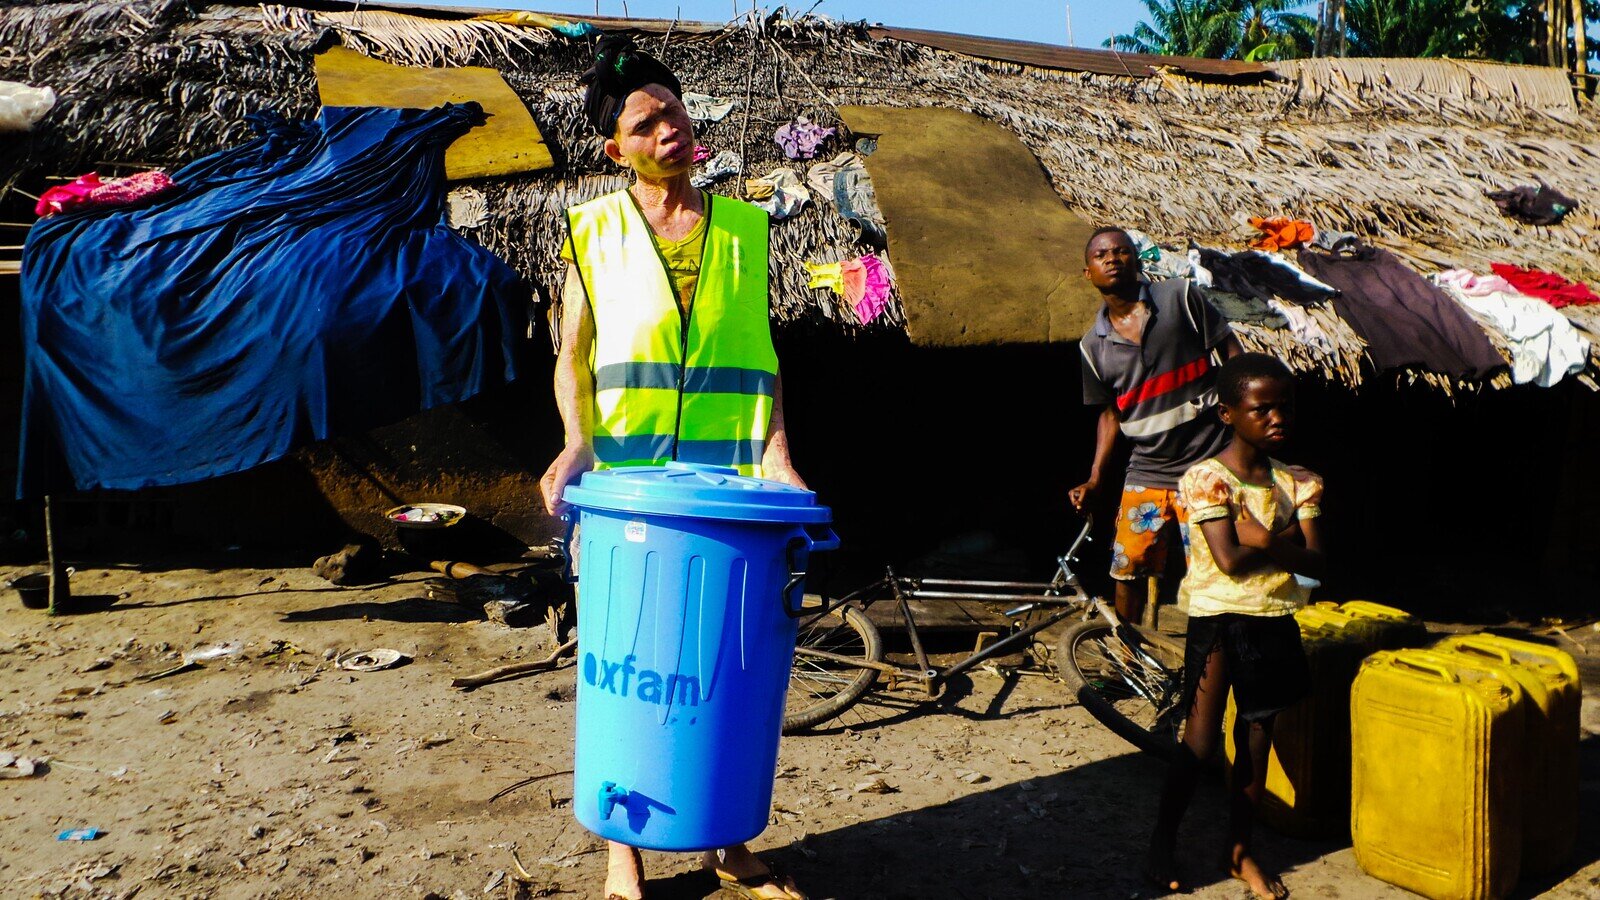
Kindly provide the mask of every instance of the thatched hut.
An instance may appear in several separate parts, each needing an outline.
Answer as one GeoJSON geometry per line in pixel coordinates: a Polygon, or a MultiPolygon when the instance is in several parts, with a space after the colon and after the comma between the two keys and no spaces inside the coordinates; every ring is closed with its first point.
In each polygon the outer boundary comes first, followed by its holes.
{"type": "MultiPolygon", "coordinates": [[[[788,164],[771,133],[800,114],[842,133],[823,155],[850,148],[852,109],[956,110],[998,127],[1030,154],[1061,207],[1085,222],[1130,224],[1165,242],[1241,248],[1249,215],[1288,214],[1361,235],[1426,271],[1505,261],[1600,279],[1600,115],[1571,91],[1561,71],[1453,61],[1323,60],[1269,65],[1126,55],[776,16],[721,25],[592,19],[600,28],[631,28],[695,90],[736,100],[734,112],[700,131],[703,144],[741,152],[746,177],[788,164]],[[1483,198],[1485,190],[1546,180],[1582,203],[1558,229],[1517,224],[1483,198]]],[[[1089,417],[1079,408],[1075,339],[1084,301],[1035,295],[1000,269],[927,275],[926,258],[1019,239],[992,224],[985,233],[940,233],[936,210],[887,202],[889,253],[902,285],[885,314],[866,324],[836,295],[808,287],[803,261],[836,261],[857,252],[858,230],[825,201],[774,227],[774,304],[800,467],[837,507],[846,533],[867,560],[929,553],[962,533],[1043,564],[1066,525],[1056,514],[1088,454],[1089,417]]],[[[487,202],[488,218],[469,233],[527,277],[547,299],[559,284],[560,209],[621,185],[582,123],[575,74],[585,67],[590,40],[479,17],[490,12],[322,2],[252,6],[173,0],[43,3],[0,10],[0,79],[52,86],[61,102],[34,132],[0,146],[1,220],[23,222],[27,200],[54,177],[180,164],[247,138],[245,114],[265,109],[304,119],[319,109],[314,56],[334,43],[401,66],[495,68],[527,106],[556,158],[551,170],[474,180],[487,202]]],[[[1447,494],[1485,461],[1400,465],[1395,458],[1441,452],[1441,437],[1505,454],[1489,470],[1520,475],[1542,460],[1545,489],[1516,493],[1514,549],[1526,560],[1558,535],[1573,542],[1570,513],[1598,498],[1579,460],[1595,434],[1593,398],[1571,382],[1545,392],[1411,371],[1374,376],[1358,336],[1329,309],[1312,309],[1332,347],[1309,348],[1284,331],[1243,325],[1245,343],[1278,354],[1309,377],[1307,461],[1354,486],[1343,517],[1368,550],[1401,538],[1393,507],[1424,472],[1447,494]]],[[[559,426],[537,373],[518,387],[363,435],[305,449],[293,460],[211,484],[157,493],[180,530],[239,535],[316,511],[327,523],[375,530],[374,513],[392,499],[456,499],[524,542],[549,535],[532,482],[559,443],[559,426]]],[[[931,171],[956,172],[977,190],[1009,191],[1010,173],[986,179],[996,151],[965,138],[929,151],[931,171]]],[[[1460,540],[1430,532],[1421,553],[1471,559],[1496,546],[1476,529],[1460,540]]],[[[1025,276],[1075,286],[1077,246],[1061,246],[1025,276]]],[[[867,158],[881,194],[914,197],[927,171],[906,179],[867,158]]],[[[533,315],[526,354],[548,368],[547,304],[533,315]]],[[[1451,499],[1444,515],[1464,516],[1482,507],[1451,499]]],[[[1571,562],[1573,543],[1550,560],[1571,562]]]]}

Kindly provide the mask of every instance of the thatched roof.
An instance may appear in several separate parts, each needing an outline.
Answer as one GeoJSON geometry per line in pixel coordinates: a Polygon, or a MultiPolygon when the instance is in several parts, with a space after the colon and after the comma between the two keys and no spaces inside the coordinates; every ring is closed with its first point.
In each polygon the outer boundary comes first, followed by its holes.
{"type": "MultiPolygon", "coordinates": [[[[740,108],[699,135],[708,146],[742,150],[751,177],[788,164],[770,138],[774,128],[798,115],[835,126],[840,105],[942,106],[979,114],[1012,130],[1036,155],[1065,204],[1093,221],[1132,225],[1164,242],[1242,247],[1249,215],[1286,214],[1366,236],[1427,271],[1458,265],[1484,272],[1492,260],[1539,266],[1579,279],[1600,279],[1600,120],[1592,106],[1554,88],[1545,70],[1437,61],[1330,61],[1275,65],[1268,81],[1253,67],[1237,73],[1196,65],[1197,79],[1183,76],[1184,64],[1112,75],[1009,61],[1006,56],[1067,67],[1067,57],[1005,53],[1002,41],[961,44],[971,55],[813,17],[692,27],[650,22],[643,44],[666,60],[693,90],[739,99],[740,108]],[[1560,228],[1535,228],[1504,218],[1482,192],[1543,179],[1583,204],[1560,228]]],[[[548,292],[558,281],[559,209],[621,184],[582,123],[575,75],[587,65],[588,43],[545,30],[470,20],[444,8],[417,15],[333,3],[255,6],[136,0],[45,4],[0,10],[0,78],[53,86],[61,103],[28,139],[0,148],[0,186],[44,175],[71,175],[109,163],[176,165],[247,138],[243,114],[264,108],[300,118],[317,113],[313,52],[331,40],[399,65],[496,67],[528,105],[558,157],[553,172],[480,180],[491,214],[476,236],[548,292]]],[[[832,260],[855,254],[854,229],[825,203],[775,227],[774,311],[780,322],[819,322],[851,332],[861,328],[848,306],[807,286],[801,260],[832,260]]],[[[1281,332],[1245,329],[1247,342],[1275,350],[1301,367],[1355,383],[1360,340],[1328,310],[1319,310],[1342,353],[1311,356],[1281,332]]],[[[898,303],[872,328],[904,327],[898,303]]]]}

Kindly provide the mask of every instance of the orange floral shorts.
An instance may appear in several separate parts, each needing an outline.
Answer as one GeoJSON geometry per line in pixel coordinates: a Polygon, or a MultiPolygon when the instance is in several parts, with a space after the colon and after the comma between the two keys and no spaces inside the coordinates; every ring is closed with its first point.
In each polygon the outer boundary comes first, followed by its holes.
{"type": "Polygon", "coordinates": [[[1111,578],[1125,581],[1160,576],[1165,570],[1167,558],[1175,544],[1180,555],[1186,553],[1187,529],[1187,510],[1177,490],[1128,485],[1124,489],[1118,517],[1110,571],[1111,578]]]}

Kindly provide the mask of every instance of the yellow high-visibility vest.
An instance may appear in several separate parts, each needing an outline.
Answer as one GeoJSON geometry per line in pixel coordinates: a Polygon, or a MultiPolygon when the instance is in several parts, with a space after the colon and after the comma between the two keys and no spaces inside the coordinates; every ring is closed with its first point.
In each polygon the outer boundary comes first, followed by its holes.
{"type": "Polygon", "coordinates": [[[590,304],[595,334],[590,364],[596,382],[591,419],[597,468],[660,464],[673,460],[737,467],[742,474],[760,476],[778,367],[768,319],[768,216],[759,207],[712,194],[706,212],[705,248],[689,314],[683,315],[671,279],[644,216],[626,189],[566,210],[575,262],[590,304]]]}

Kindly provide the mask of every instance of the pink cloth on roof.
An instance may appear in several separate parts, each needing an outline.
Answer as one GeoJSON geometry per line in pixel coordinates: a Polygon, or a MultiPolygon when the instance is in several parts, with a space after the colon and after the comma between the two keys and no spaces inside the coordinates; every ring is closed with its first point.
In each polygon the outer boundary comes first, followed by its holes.
{"type": "Polygon", "coordinates": [[[158,171],[147,171],[124,178],[102,182],[97,174],[92,172],[81,176],[69,183],[51,188],[44,192],[35,208],[36,216],[45,217],[83,207],[127,205],[165,192],[176,186],[166,173],[158,171]]]}
{"type": "Polygon", "coordinates": [[[889,269],[877,255],[867,255],[845,261],[841,266],[846,298],[862,323],[867,324],[875,320],[887,306],[892,290],[892,280],[889,269]]]}
{"type": "Polygon", "coordinates": [[[52,187],[45,191],[35,207],[35,214],[41,218],[79,207],[86,201],[92,191],[101,184],[97,173],[91,172],[63,185],[52,187]]]}
{"type": "Polygon", "coordinates": [[[1478,275],[1466,269],[1453,269],[1438,273],[1437,282],[1442,285],[1452,286],[1464,295],[1478,297],[1487,297],[1497,293],[1521,294],[1510,282],[1498,275],[1478,275]]]}

